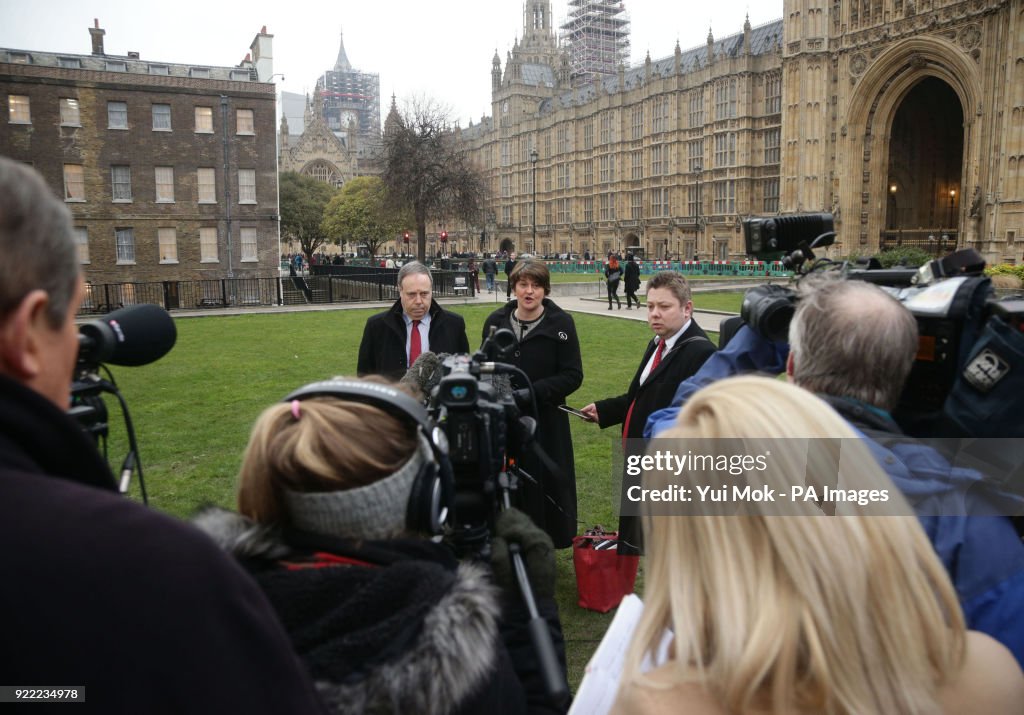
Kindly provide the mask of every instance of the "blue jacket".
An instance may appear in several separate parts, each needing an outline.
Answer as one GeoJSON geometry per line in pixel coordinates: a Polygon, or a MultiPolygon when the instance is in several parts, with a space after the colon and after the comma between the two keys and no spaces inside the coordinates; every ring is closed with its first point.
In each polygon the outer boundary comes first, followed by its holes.
{"type": "MultiPolygon", "coordinates": [[[[821,396],[859,432],[869,438],[869,445],[879,464],[911,504],[957,590],[968,628],[989,634],[1009,648],[1024,668],[1024,545],[1007,515],[1024,512],[1024,500],[1001,492],[984,481],[984,477],[975,470],[953,467],[936,449],[903,434],[887,413],[854,400],[821,396]]],[[[645,437],[656,436],[674,423],[682,404],[697,390],[719,379],[741,373],[759,372],[773,375],[784,371],[789,345],[773,343],[744,325],[723,349],[712,355],[695,375],[680,384],[671,406],[651,414],[645,429],[645,437]]]]}

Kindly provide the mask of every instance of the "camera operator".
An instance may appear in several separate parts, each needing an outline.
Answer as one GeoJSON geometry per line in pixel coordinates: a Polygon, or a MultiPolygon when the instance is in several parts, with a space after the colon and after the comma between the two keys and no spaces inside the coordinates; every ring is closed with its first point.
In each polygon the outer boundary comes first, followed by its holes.
{"type": "Polygon", "coordinates": [[[918,330],[914,317],[903,305],[874,285],[826,274],[801,281],[799,297],[789,330],[789,346],[762,337],[749,326],[743,326],[724,349],[714,354],[694,376],[681,384],[670,408],[652,414],[645,432],[656,435],[672,425],[681,406],[698,388],[732,374],[755,371],[774,373],[785,371],[794,383],[822,397],[843,417],[872,441],[872,453],[918,513],[920,520],[957,589],[968,627],[988,634],[1005,644],[1024,665],[1024,546],[1005,510],[1014,498],[991,489],[976,471],[952,467],[937,451],[903,434],[889,412],[895,407],[918,350],[918,330]]]}
{"type": "MultiPolygon", "coordinates": [[[[427,538],[441,530],[443,500],[430,500],[441,483],[443,452],[437,449],[420,404],[396,387],[377,381],[336,379],[301,387],[284,402],[267,408],[255,423],[241,466],[237,513],[208,509],[195,522],[249,569],[272,602],[332,713],[388,712],[439,715],[447,713],[556,713],[564,710],[550,706],[515,596],[502,598],[511,583],[499,590],[482,563],[457,561],[447,546],[427,538]]],[[[548,613],[556,613],[553,597],[555,569],[550,539],[517,510],[500,513],[494,544],[495,573],[507,573],[508,541],[520,544],[535,592],[548,613]]],[[[548,617],[548,628],[563,650],[557,617],[548,617]]]]}
{"type": "Polygon", "coordinates": [[[112,473],[82,427],[66,414],[78,348],[75,315],[86,294],[69,212],[33,170],[0,156],[0,374],[0,539],[7,545],[0,608],[3,617],[0,674],[6,685],[80,687],[91,711],[108,713],[321,712],[315,694],[271,608],[253,583],[204,536],[191,527],[118,495],[112,473]]]}

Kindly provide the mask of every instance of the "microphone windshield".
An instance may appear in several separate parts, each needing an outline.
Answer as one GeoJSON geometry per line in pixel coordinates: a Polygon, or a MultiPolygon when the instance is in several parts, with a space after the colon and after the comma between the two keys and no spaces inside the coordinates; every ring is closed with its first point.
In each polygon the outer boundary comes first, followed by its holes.
{"type": "Polygon", "coordinates": [[[141,366],[155,361],[169,352],[176,342],[176,327],[170,314],[159,306],[152,304],[139,304],[114,311],[100,318],[81,325],[79,329],[79,362],[92,365],[106,363],[124,366],[141,366]]]}
{"type": "Polygon", "coordinates": [[[428,351],[420,354],[399,382],[416,386],[425,398],[429,396],[433,388],[439,384],[443,374],[443,365],[442,360],[437,354],[428,351]]]}

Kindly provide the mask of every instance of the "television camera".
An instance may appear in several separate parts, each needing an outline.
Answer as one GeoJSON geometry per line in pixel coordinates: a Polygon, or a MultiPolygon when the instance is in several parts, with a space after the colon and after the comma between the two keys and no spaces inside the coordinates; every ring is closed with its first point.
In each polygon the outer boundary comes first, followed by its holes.
{"type": "MultiPolygon", "coordinates": [[[[973,249],[964,249],[915,267],[882,268],[877,259],[835,262],[817,254],[835,241],[833,217],[828,213],[746,219],[743,224],[747,253],[763,260],[778,260],[794,271],[793,284],[818,271],[837,271],[844,279],[870,281],[895,297],[911,311],[918,324],[919,350],[893,418],[910,434],[917,436],[1019,436],[1020,420],[994,420],[991,405],[986,407],[987,417],[979,412],[978,402],[996,400],[994,389],[1024,354],[1024,296],[995,300],[990,281],[984,274],[985,260],[973,249]]],[[[747,291],[741,306],[741,319],[759,333],[775,341],[784,341],[800,295],[793,288],[766,284],[747,291]]]]}
{"type": "Polygon", "coordinates": [[[119,390],[107,365],[139,366],[151,363],[162,357],[174,346],[176,339],[176,328],[172,318],[163,308],[152,304],[142,304],[119,309],[79,326],[79,350],[71,390],[71,405],[68,413],[102,446],[105,458],[107,456],[108,412],[102,397],[103,393],[112,394],[118,399],[125,422],[129,451],[122,463],[118,488],[122,494],[127,492],[132,474],[137,471],[141,495],[144,502],[148,501],[134,430],[127,404],[119,390]]]}

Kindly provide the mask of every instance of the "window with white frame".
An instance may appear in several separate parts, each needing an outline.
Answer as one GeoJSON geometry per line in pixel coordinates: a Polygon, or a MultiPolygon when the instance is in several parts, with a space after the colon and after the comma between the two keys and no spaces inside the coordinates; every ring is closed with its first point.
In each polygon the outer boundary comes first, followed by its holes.
{"type": "Polygon", "coordinates": [[[155,170],[156,201],[159,203],[172,203],[175,201],[174,194],[174,172],[173,167],[163,166],[157,166],[155,170]]]}
{"type": "Polygon", "coordinates": [[[174,264],[178,263],[176,228],[158,228],[157,232],[159,257],[159,263],[164,264],[174,264]]]}
{"type": "Polygon", "coordinates": [[[643,105],[637,105],[632,108],[631,113],[631,139],[635,140],[643,138],[644,113],[643,110],[643,105]]]}
{"type": "Polygon", "coordinates": [[[583,149],[593,149],[594,140],[594,129],[593,120],[589,120],[584,124],[583,131],[583,149]]]}
{"type": "Polygon", "coordinates": [[[256,173],[254,169],[239,169],[238,174],[239,204],[252,204],[256,203],[256,173]]]}
{"type": "Polygon", "coordinates": [[[199,228],[200,254],[200,263],[215,263],[219,261],[218,254],[218,236],[216,228],[211,227],[209,228],[199,228]]]}
{"type": "Polygon", "coordinates": [[[115,72],[127,72],[127,66],[126,62],[122,61],[110,60],[105,61],[105,67],[106,71],[115,72]]]}
{"type": "Polygon", "coordinates": [[[21,95],[8,95],[9,123],[22,124],[31,124],[30,100],[29,96],[21,95]]]}
{"type": "Polygon", "coordinates": [[[656,188],[651,190],[651,217],[664,217],[669,215],[669,190],[666,186],[661,188],[656,188]]]}
{"type": "Polygon", "coordinates": [[[507,198],[511,197],[511,174],[504,174],[500,177],[501,185],[501,195],[503,198],[507,198]]]}
{"type": "Polygon", "coordinates": [[[135,242],[134,233],[132,228],[117,228],[115,231],[116,253],[116,264],[135,264],[135,242]]]}
{"type": "Polygon", "coordinates": [[[703,126],[704,122],[704,96],[703,87],[690,91],[689,98],[689,124],[690,128],[697,128],[703,126]]]}
{"type": "Polygon", "coordinates": [[[654,99],[652,106],[652,131],[655,133],[661,133],[669,130],[669,99],[666,97],[654,99]]]}
{"type": "Polygon", "coordinates": [[[615,194],[611,193],[606,193],[600,195],[600,220],[605,221],[611,221],[616,220],[615,198],[615,194]]]}
{"type": "Polygon", "coordinates": [[[552,131],[546,131],[543,136],[543,156],[548,157],[552,156],[552,131]]]}
{"type": "Polygon", "coordinates": [[[213,133],[213,111],[212,107],[197,106],[195,109],[195,133],[213,133]]]}
{"type": "Polygon", "coordinates": [[[562,125],[557,128],[557,153],[566,153],[570,150],[569,135],[568,127],[562,125]]]}
{"type": "Polygon", "coordinates": [[[552,191],[552,167],[548,167],[543,170],[544,182],[544,191],[552,191]]]}
{"type": "Polygon", "coordinates": [[[112,202],[132,202],[131,177],[130,166],[124,165],[115,165],[111,166],[112,202]]]}
{"type": "Polygon", "coordinates": [[[58,66],[63,68],[80,69],[81,67],[81,62],[79,58],[63,57],[58,57],[58,66]]]}
{"type": "Polygon", "coordinates": [[[638,150],[631,152],[630,157],[631,169],[630,176],[632,180],[643,179],[643,150],[638,150]]]}
{"type": "Polygon", "coordinates": [[[201,67],[192,67],[189,71],[189,76],[193,78],[199,78],[208,79],[210,75],[210,71],[209,68],[201,67]]]}
{"type": "Polygon", "coordinates": [[[148,73],[152,75],[169,76],[169,67],[166,65],[150,64],[148,67],[148,73]]]}
{"type": "Polygon", "coordinates": [[[592,196],[583,198],[583,221],[589,223],[594,222],[594,201],[592,196]]]}
{"type": "Polygon", "coordinates": [[[702,186],[694,184],[688,187],[687,202],[687,215],[699,219],[702,213],[702,186]]]}
{"type": "Polygon", "coordinates": [[[661,176],[669,174],[669,146],[664,144],[651,146],[651,176],[661,176]]]}
{"type": "Polygon", "coordinates": [[[722,134],[715,135],[715,167],[727,167],[735,165],[736,155],[736,132],[730,132],[722,134]]]}
{"type": "Polygon", "coordinates": [[[571,222],[571,214],[570,209],[571,203],[570,199],[566,198],[557,201],[558,208],[557,217],[557,222],[561,224],[567,224],[571,222]]]}
{"type": "Polygon", "coordinates": [[[258,262],[257,239],[257,228],[240,228],[241,255],[241,262],[258,262]]]}
{"type": "Polygon", "coordinates": [[[594,163],[593,159],[588,159],[583,161],[583,186],[591,186],[594,182],[594,163]]]}
{"type": "Polygon", "coordinates": [[[764,160],[764,164],[776,164],[780,163],[780,144],[781,128],[775,128],[764,131],[764,147],[765,145],[764,160]]]}
{"type": "Polygon", "coordinates": [[[564,162],[557,165],[557,188],[562,189],[566,189],[571,188],[571,178],[570,165],[568,162],[564,162]]]}
{"type": "Polygon", "coordinates": [[[502,220],[504,225],[509,226],[512,224],[512,210],[511,206],[502,206],[502,220]]]}
{"type": "Polygon", "coordinates": [[[77,164],[64,164],[64,185],[65,201],[72,202],[85,202],[84,177],[84,169],[83,165],[77,164]]]}
{"type": "Polygon", "coordinates": [[[107,101],[108,125],[108,129],[128,129],[128,112],[126,102],[118,101],[107,101]]]}
{"type": "Polygon", "coordinates": [[[767,213],[777,213],[779,209],[779,187],[780,183],[778,178],[764,179],[763,186],[763,211],[767,213]]]}
{"type": "Polygon", "coordinates": [[[79,258],[80,264],[89,264],[90,260],[88,238],[88,232],[86,228],[82,227],[74,227],[74,236],[79,258]]]}
{"type": "Polygon", "coordinates": [[[216,203],[216,194],[215,169],[211,168],[198,168],[197,173],[198,203],[216,203]]]}
{"type": "Polygon", "coordinates": [[[611,183],[615,181],[615,155],[606,155],[599,158],[599,183],[611,183]]]}
{"type": "Polygon", "coordinates": [[[703,139],[688,142],[688,168],[690,172],[703,171],[703,158],[704,150],[703,139]]]}
{"type": "Polygon", "coordinates": [[[713,210],[715,214],[724,215],[735,214],[735,182],[732,180],[715,182],[714,195],[714,205],[713,210]]]}
{"type": "Polygon", "coordinates": [[[542,206],[542,211],[544,218],[544,225],[551,225],[553,222],[553,211],[552,202],[544,202],[542,206]]]}
{"type": "Polygon", "coordinates": [[[80,109],[79,100],[76,98],[61,98],[59,104],[61,126],[68,126],[77,127],[81,126],[80,109]]]}
{"type": "Polygon", "coordinates": [[[630,193],[631,201],[630,214],[631,219],[639,219],[643,218],[643,191],[634,191],[630,193]]]}
{"type": "Polygon", "coordinates": [[[600,118],[600,144],[606,145],[614,141],[614,115],[611,110],[602,114],[600,118]]]}
{"type": "Polygon", "coordinates": [[[501,142],[501,153],[500,166],[505,167],[511,165],[511,143],[506,140],[501,142]]]}
{"type": "Polygon", "coordinates": [[[772,72],[765,76],[765,114],[776,114],[781,112],[782,83],[781,72],[772,72]]]}
{"type": "Polygon", "coordinates": [[[719,82],[715,88],[715,120],[727,119],[735,117],[736,89],[736,79],[728,79],[719,82]]]}
{"type": "Polygon", "coordinates": [[[172,127],[171,118],[171,106],[168,104],[152,104],[152,131],[171,131],[172,127]]]}

